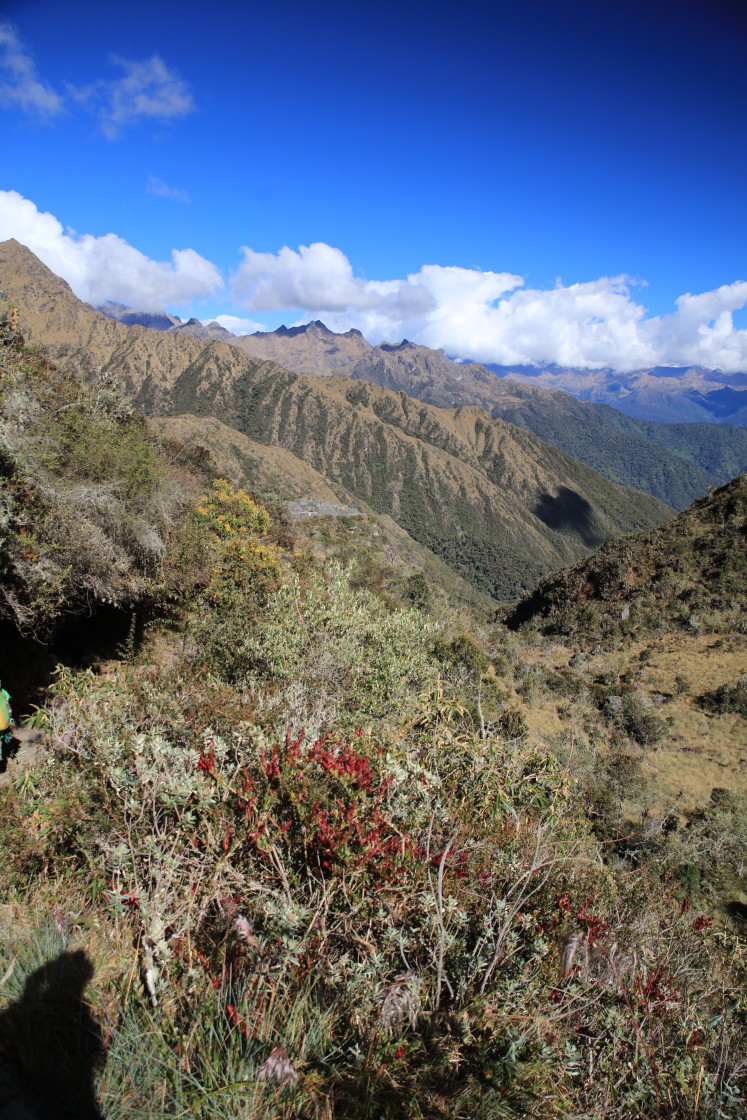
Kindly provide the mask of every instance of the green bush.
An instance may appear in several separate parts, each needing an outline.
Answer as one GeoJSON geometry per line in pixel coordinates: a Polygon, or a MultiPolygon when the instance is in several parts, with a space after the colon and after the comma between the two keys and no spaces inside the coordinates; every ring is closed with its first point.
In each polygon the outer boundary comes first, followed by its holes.
{"type": "Polygon", "coordinates": [[[621,721],[623,729],[634,741],[645,747],[654,747],[668,735],[669,727],[665,720],[658,716],[652,707],[650,700],[636,693],[628,693],[622,698],[621,715],[621,721]]]}
{"type": "Polygon", "coordinates": [[[353,721],[395,715],[405,716],[418,693],[437,670],[428,650],[437,628],[416,610],[389,610],[375,594],[348,586],[343,568],[332,562],[325,571],[309,575],[304,583],[295,571],[288,572],[283,583],[260,606],[251,598],[238,599],[231,608],[216,615],[206,613],[194,620],[193,633],[204,663],[234,684],[266,679],[286,687],[293,683],[321,702],[329,701],[336,712],[341,702],[347,718],[353,721]]]}
{"type": "Polygon", "coordinates": [[[704,694],[701,698],[701,702],[704,707],[721,714],[734,713],[747,719],[747,680],[744,676],[734,683],[727,683],[712,692],[704,694]]]}

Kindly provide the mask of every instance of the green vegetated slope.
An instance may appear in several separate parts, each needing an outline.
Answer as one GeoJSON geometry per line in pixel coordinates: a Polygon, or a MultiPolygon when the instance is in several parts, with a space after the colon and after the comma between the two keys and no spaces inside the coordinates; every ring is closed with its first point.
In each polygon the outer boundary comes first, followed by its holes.
{"type": "Polygon", "coordinates": [[[743,474],[715,490],[657,530],[608,542],[587,560],[542,582],[507,618],[509,626],[531,621],[548,632],[568,633],[592,641],[621,627],[629,631],[680,628],[726,633],[742,624],[747,577],[747,476],[743,474]]]}
{"type": "Polygon", "coordinates": [[[53,357],[82,377],[92,378],[98,368],[116,376],[140,408],[150,413],[189,413],[216,417],[258,442],[284,448],[378,514],[390,516],[412,537],[485,593],[506,601],[529,587],[544,573],[581,556],[607,536],[661,522],[669,509],[653,498],[611,484],[600,475],[526,431],[487,416],[476,408],[445,410],[414,402],[409,396],[341,378],[299,377],[270,362],[250,358],[233,346],[121,325],[86,307],[24,247],[6,241],[0,254],[1,282],[19,306],[22,330],[48,345],[53,357]]]}
{"type": "Polygon", "coordinates": [[[157,574],[170,531],[192,498],[188,478],[177,474],[153,445],[143,421],[106,377],[89,388],[50,367],[39,354],[25,349],[22,338],[4,323],[0,327],[0,620],[23,632],[43,639],[62,617],[90,611],[96,605],[126,606],[146,597],[157,574]]]}
{"type": "Polygon", "coordinates": [[[296,372],[359,377],[443,408],[475,404],[494,416],[529,429],[548,442],[599,471],[611,481],[639,488],[682,510],[710,486],[725,481],[747,466],[747,431],[734,426],[710,424],[665,424],[638,420],[606,405],[579,400],[571,394],[502,378],[476,363],[455,364],[444,353],[408,342],[372,346],[355,330],[339,336],[320,323],[232,340],[233,344],[256,357],[269,358],[296,372]]]}
{"type": "Polygon", "coordinates": [[[516,391],[492,411],[504,419],[528,428],[544,439],[587,463],[612,480],[635,486],[667,501],[678,510],[682,510],[711,486],[727,480],[747,466],[747,430],[733,426],[712,424],[666,424],[637,420],[606,405],[580,401],[568,394],[556,394],[551,402],[543,398],[545,391],[518,385],[516,391]]]}
{"type": "MultiPolygon", "coordinates": [[[[257,440],[264,439],[289,448],[379,513],[390,513],[409,534],[444,559],[455,571],[498,598],[508,598],[532,581],[539,571],[556,566],[632,522],[638,525],[665,517],[667,511],[655,501],[609,485],[602,477],[527,433],[488,418],[479,409],[439,410],[417,403],[412,398],[346,379],[301,378],[274,373],[270,376],[239,378],[235,383],[234,407],[226,416],[227,421],[257,440]]],[[[193,400],[193,386],[179,380],[173,392],[178,410],[182,393],[193,400]]],[[[198,395],[197,406],[212,411],[214,404],[198,395]]]]}
{"type": "Polygon", "coordinates": [[[481,616],[493,615],[497,604],[491,597],[463,579],[432,551],[420,544],[389,515],[374,512],[370,506],[338,484],[331,483],[302,459],[282,447],[260,443],[213,418],[184,414],[173,417],[152,417],[147,424],[177,461],[199,462],[204,469],[276,501],[311,497],[351,506],[360,510],[361,519],[343,518],[344,524],[335,530],[328,518],[314,519],[312,525],[298,529],[305,533],[322,534],[328,550],[348,562],[365,567],[371,579],[377,570],[379,578],[390,584],[396,569],[399,585],[416,572],[422,573],[434,588],[457,604],[467,605],[481,616]]]}
{"type": "Polygon", "coordinates": [[[693,423],[689,424],[661,424],[637,420],[632,421],[641,434],[714,475],[719,483],[744,471],[747,464],[747,429],[728,424],[693,423]]]}
{"type": "MultiPolygon", "coordinates": [[[[117,657],[78,670],[62,663],[35,717],[38,757],[24,772],[13,758],[0,783],[0,1002],[0,1045],[26,1085],[73,1116],[96,1107],[104,1117],[314,1120],[409,1120],[588,1117],[688,1120],[695,1114],[739,1120],[744,1106],[744,955],[738,932],[719,909],[743,862],[741,801],[724,797],[679,832],[622,815],[614,781],[632,773],[635,726],[601,712],[589,693],[540,670],[541,646],[455,610],[420,579],[384,588],[365,585],[366,565],[335,562],[351,525],[291,527],[267,504],[222,480],[205,477],[210,448],[191,442],[192,422],[160,423],[167,445],[159,446],[104,378],[87,388],[48,366],[0,323],[4,457],[1,489],[11,528],[0,539],[0,590],[31,588],[43,609],[46,589],[70,589],[55,601],[58,621],[88,600],[94,629],[123,564],[127,585],[117,602],[140,613],[142,641],[134,630],[117,657]],[[92,586],[90,548],[65,552],[57,569],[57,521],[82,509],[74,531],[94,537],[106,563],[92,586]],[[145,517],[160,543],[135,554],[113,548],[111,535],[141,525],[145,517]]],[[[476,456],[488,454],[490,425],[475,442],[476,417],[462,409],[452,419],[476,456]]],[[[255,448],[235,435],[224,454],[242,470],[255,448]]],[[[391,396],[365,385],[369,409],[393,408],[391,396]]],[[[28,626],[28,614],[8,612],[3,634],[28,626]]],[[[292,482],[297,468],[286,451],[274,456],[292,482]]],[[[460,433],[431,424],[432,443],[460,433]]],[[[402,400],[398,428],[414,422],[402,400]]],[[[201,434],[221,444],[212,420],[201,434]]]]}

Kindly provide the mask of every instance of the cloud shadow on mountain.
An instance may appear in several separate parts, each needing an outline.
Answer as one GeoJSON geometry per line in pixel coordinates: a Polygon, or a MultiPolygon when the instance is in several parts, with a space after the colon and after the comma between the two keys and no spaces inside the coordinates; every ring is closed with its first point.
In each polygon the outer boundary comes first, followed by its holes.
{"type": "Polygon", "coordinates": [[[604,537],[599,531],[595,522],[593,506],[588,501],[569,487],[560,486],[555,497],[546,491],[540,495],[533,512],[548,528],[561,532],[572,532],[578,535],[588,547],[592,548],[602,543],[604,537]]]}

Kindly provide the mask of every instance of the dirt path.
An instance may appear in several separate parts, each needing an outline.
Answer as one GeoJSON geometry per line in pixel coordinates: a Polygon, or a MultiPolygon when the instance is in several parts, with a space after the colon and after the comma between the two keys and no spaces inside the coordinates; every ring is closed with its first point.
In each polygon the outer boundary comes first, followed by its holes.
{"type": "Polygon", "coordinates": [[[14,739],[8,756],[0,765],[0,787],[8,783],[21,772],[36,763],[44,754],[46,750],[43,741],[43,733],[40,729],[16,728],[14,732],[14,739]]]}

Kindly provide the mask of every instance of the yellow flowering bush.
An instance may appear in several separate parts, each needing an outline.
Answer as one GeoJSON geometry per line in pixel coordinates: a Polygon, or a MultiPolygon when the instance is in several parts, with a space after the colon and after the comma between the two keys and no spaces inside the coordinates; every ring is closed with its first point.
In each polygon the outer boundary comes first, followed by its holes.
{"type": "Polygon", "coordinates": [[[266,508],[253,500],[243,489],[234,487],[224,480],[215,480],[212,494],[204,496],[196,508],[195,517],[198,524],[207,531],[212,543],[213,551],[208,597],[214,605],[226,608],[248,594],[264,599],[279,583],[282,551],[273,543],[265,540],[271,528],[271,519],[266,508]]]}
{"type": "Polygon", "coordinates": [[[218,539],[225,540],[233,537],[262,536],[268,533],[271,525],[270,516],[265,507],[255,502],[243,489],[234,487],[227,481],[220,479],[213,481],[213,493],[202,498],[195,511],[198,523],[203,525],[218,539]]]}

